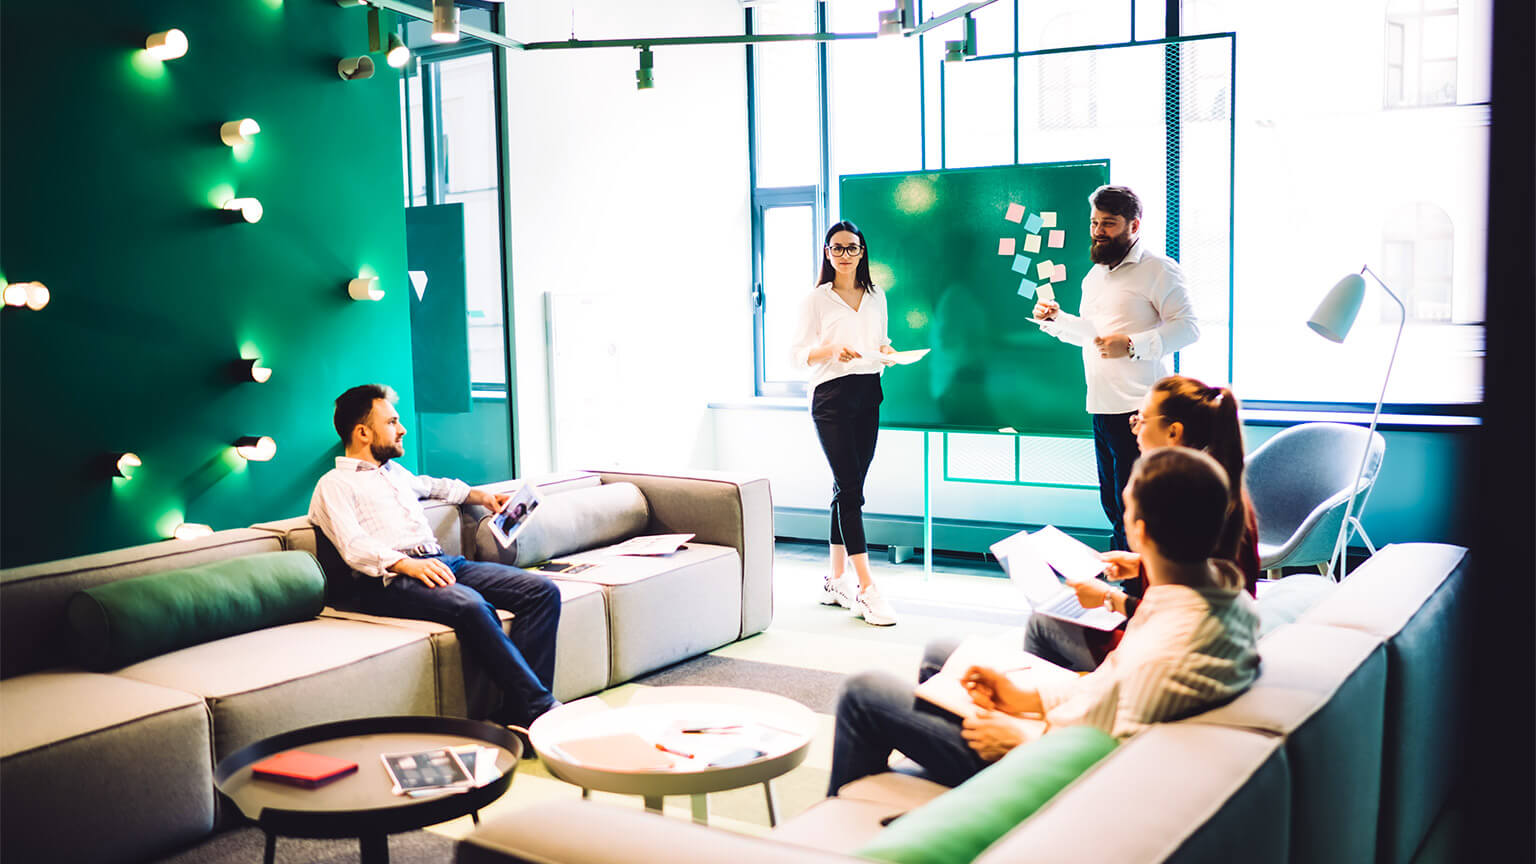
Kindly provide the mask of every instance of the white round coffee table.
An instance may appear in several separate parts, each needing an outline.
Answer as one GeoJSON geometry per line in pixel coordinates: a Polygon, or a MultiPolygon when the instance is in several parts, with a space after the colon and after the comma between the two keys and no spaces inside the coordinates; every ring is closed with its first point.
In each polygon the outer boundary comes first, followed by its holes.
{"type": "Polygon", "coordinates": [[[569,703],[542,716],[529,728],[532,745],[552,775],[582,788],[584,798],[591,790],[643,796],[647,810],[661,813],[664,796],[691,795],[694,821],[708,824],[707,794],[763,783],[770,825],[776,825],[776,810],[771,781],[803,763],[818,723],[815,713],[800,703],[775,694],[737,688],[676,686],[642,689],[623,707],[611,708],[596,696],[569,703]],[[635,754],[654,766],[639,768],[585,761],[562,749],[563,742],[576,749],[597,739],[634,735],[651,747],[660,744],[668,750],[635,754]],[[744,748],[762,753],[739,764],[711,765],[710,760],[744,748]]]}

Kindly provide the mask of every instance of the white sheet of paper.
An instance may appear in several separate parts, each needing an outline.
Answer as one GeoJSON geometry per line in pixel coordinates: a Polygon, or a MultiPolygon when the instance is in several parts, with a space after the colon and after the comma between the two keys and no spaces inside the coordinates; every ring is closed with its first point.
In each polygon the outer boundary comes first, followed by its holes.
{"type": "Polygon", "coordinates": [[[1024,251],[1031,253],[1038,253],[1041,247],[1041,237],[1037,234],[1032,234],[1025,237],[1024,244],[1024,251]]]}
{"type": "Polygon", "coordinates": [[[1086,609],[1076,600],[1076,591],[1058,580],[1053,566],[1074,574],[1073,582],[1092,577],[1103,570],[1104,563],[1091,548],[1051,526],[1047,526],[1034,534],[1020,532],[994,544],[990,549],[1010,578],[1031,603],[1032,612],[1102,630],[1112,630],[1125,620],[1125,616],[1103,608],[1086,609]],[[1092,561],[1082,558],[1085,553],[1092,561]]]}
{"type": "Polygon", "coordinates": [[[1032,542],[1037,554],[1070,581],[1081,581],[1097,577],[1105,570],[1106,563],[1093,548],[1052,526],[1046,526],[1032,536],[1032,542]]]}
{"type": "Polygon", "coordinates": [[[877,359],[889,365],[908,365],[917,362],[929,353],[931,349],[914,349],[905,351],[899,351],[892,353],[875,355],[877,359]]]}
{"type": "Polygon", "coordinates": [[[1054,320],[1044,321],[1037,319],[1029,319],[1034,323],[1041,326],[1049,326],[1063,334],[1075,337],[1078,342],[1085,345],[1091,344],[1093,339],[1097,338],[1097,334],[1091,322],[1077,316],[1058,314],[1054,320]]]}

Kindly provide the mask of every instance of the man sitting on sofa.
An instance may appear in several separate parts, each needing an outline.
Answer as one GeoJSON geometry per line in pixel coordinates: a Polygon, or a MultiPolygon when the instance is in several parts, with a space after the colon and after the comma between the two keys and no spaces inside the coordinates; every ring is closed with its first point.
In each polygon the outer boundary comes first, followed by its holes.
{"type": "Polygon", "coordinates": [[[370,614],[431,620],[452,627],[463,645],[477,656],[502,691],[503,700],[495,721],[525,727],[557,703],[551,693],[561,598],[558,588],[548,577],[498,563],[478,562],[443,554],[418,499],[426,497],[481,505],[498,512],[509,496],[472,489],[462,481],[415,475],[393,460],[402,456],[406,431],[394,406],[398,396],[388,387],[372,384],[351,388],[336,399],[334,421],[347,453],[316,483],[308,518],[331,540],[357,576],[361,607],[370,614]],[[511,638],[503,631],[496,608],[513,612],[511,638]]]}
{"type": "Polygon", "coordinates": [[[954,786],[969,778],[1023,739],[999,736],[993,714],[1043,717],[1048,726],[1090,724],[1118,737],[1127,737],[1152,723],[1178,719],[1226,702],[1243,692],[1258,675],[1258,609],[1243,589],[1243,576],[1232,563],[1213,558],[1230,501],[1224,470],[1207,454],[1182,447],[1165,447],[1145,453],[1136,464],[1124,493],[1127,534],[1132,550],[1141,554],[1149,587],[1118,648],[1094,671],[1082,677],[1018,684],[998,670],[972,666],[963,680],[984,722],[963,724],[916,706],[911,684],[885,673],[863,673],[849,680],[837,708],[829,795],[855,779],[887,770],[892,749],[918,762],[936,782],[954,786]]]}

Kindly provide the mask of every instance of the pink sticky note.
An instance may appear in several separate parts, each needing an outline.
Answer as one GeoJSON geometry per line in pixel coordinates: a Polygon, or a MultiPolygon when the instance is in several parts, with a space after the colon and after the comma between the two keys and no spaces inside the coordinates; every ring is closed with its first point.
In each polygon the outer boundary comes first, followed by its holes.
{"type": "Polygon", "coordinates": [[[1039,235],[1035,234],[1027,235],[1024,241],[1024,250],[1029,253],[1038,253],[1041,247],[1041,240],[1039,235]]]}
{"type": "Polygon", "coordinates": [[[998,254],[1006,256],[1015,254],[1015,238],[1001,238],[999,242],[998,254]]]}
{"type": "Polygon", "coordinates": [[[1049,248],[1062,248],[1064,244],[1064,230],[1053,230],[1049,232],[1047,244],[1049,248]]]}
{"type": "Polygon", "coordinates": [[[1011,222],[1018,223],[1022,221],[1025,213],[1025,208],[1021,205],[1014,203],[1009,203],[1004,219],[1011,222]]]}
{"type": "Polygon", "coordinates": [[[1049,260],[1040,261],[1037,267],[1037,274],[1040,279],[1051,279],[1055,265],[1049,260]]]}
{"type": "Polygon", "coordinates": [[[1065,264],[1056,264],[1053,273],[1050,277],[1051,283],[1065,281],[1067,277],[1066,267],[1065,264]]]}

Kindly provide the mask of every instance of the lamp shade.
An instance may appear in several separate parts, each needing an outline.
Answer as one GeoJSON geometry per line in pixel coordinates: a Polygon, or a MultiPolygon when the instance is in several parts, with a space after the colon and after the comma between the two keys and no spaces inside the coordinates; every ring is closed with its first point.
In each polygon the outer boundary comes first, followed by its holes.
{"type": "Polygon", "coordinates": [[[1308,326],[1320,335],[1339,344],[1346,338],[1352,327],[1362,304],[1366,285],[1363,275],[1352,273],[1340,280],[1328,293],[1315,310],[1308,322],[1308,326]]]}

